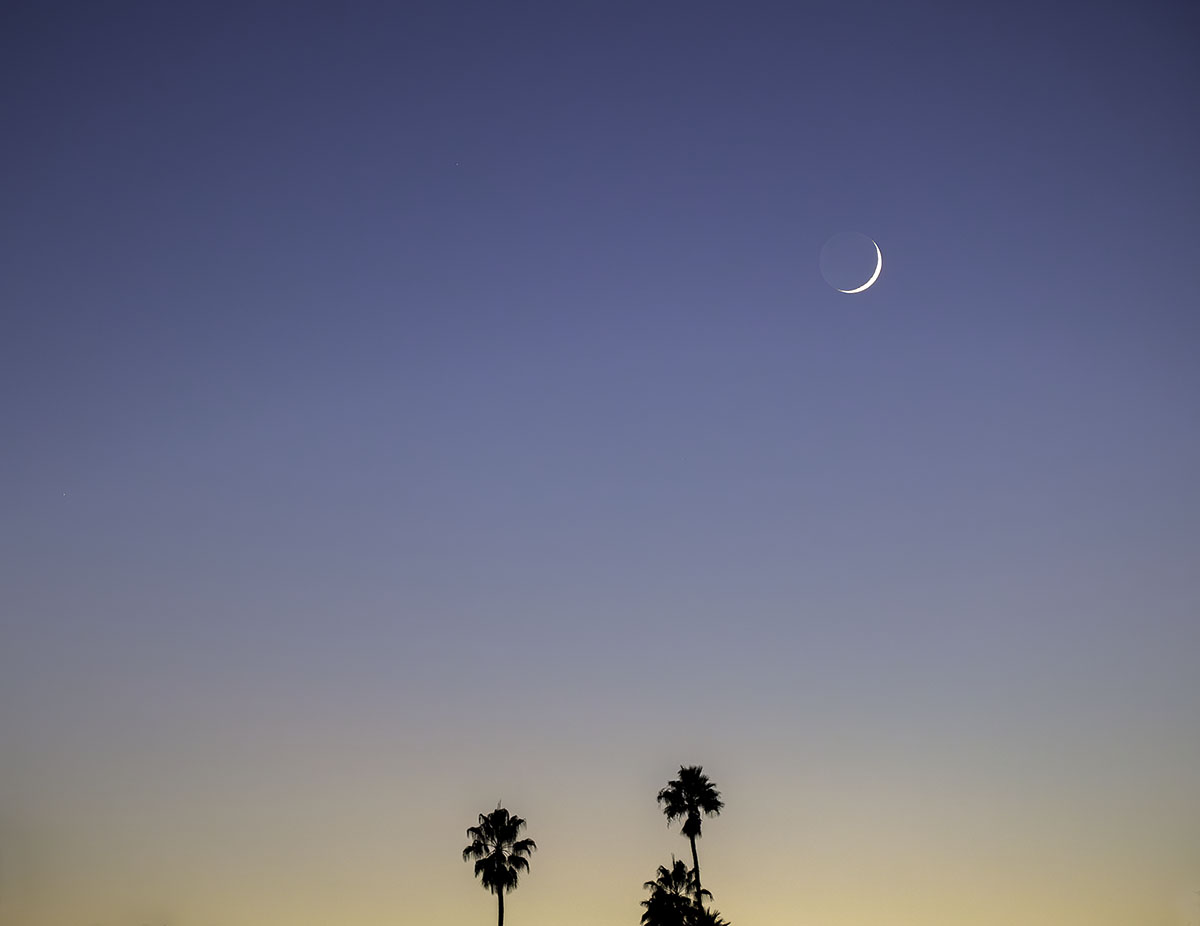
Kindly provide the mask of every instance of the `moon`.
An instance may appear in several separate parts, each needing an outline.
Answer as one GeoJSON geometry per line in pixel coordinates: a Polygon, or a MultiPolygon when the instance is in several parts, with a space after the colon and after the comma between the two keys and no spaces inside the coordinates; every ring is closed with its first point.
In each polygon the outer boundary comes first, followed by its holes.
{"type": "Polygon", "coordinates": [[[873,273],[867,281],[859,287],[851,289],[838,289],[837,291],[847,294],[853,294],[862,292],[868,289],[877,281],[882,269],[882,255],[878,245],[872,238],[871,243],[875,247],[877,259],[877,263],[873,273]]]}

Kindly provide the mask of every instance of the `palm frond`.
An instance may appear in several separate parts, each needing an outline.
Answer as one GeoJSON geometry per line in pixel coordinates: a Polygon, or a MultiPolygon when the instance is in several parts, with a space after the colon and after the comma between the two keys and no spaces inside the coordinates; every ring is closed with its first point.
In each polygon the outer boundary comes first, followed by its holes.
{"type": "Polygon", "coordinates": [[[725,920],[719,911],[709,908],[697,909],[693,907],[689,915],[688,926],[731,926],[730,922],[725,920]]]}

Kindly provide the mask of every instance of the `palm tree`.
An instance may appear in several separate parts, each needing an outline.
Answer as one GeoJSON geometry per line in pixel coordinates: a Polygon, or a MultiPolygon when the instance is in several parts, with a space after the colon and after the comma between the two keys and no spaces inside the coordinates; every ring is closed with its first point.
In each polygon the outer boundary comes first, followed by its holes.
{"type": "MultiPolygon", "coordinates": [[[[645,882],[644,888],[651,891],[651,896],[640,904],[647,909],[640,919],[643,926],[691,926],[697,909],[692,902],[696,889],[693,871],[688,869],[683,861],[672,856],[672,867],[659,866],[655,880],[645,882]]],[[[706,890],[703,894],[711,896],[706,890]]]]}
{"type": "Polygon", "coordinates": [[[475,860],[474,875],[481,878],[482,886],[498,896],[498,926],[504,926],[504,894],[517,888],[519,873],[529,871],[528,857],[537,847],[531,838],[518,838],[527,823],[524,819],[511,814],[499,804],[490,814],[480,814],[478,825],[467,828],[467,834],[471,842],[463,851],[463,861],[475,860]]]}
{"type": "Polygon", "coordinates": [[[724,806],[719,793],[712,782],[703,772],[701,766],[680,766],[679,778],[668,782],[668,786],[658,793],[657,800],[660,804],[669,824],[677,818],[683,818],[681,833],[689,839],[693,861],[695,904],[698,909],[702,909],[702,893],[696,841],[701,835],[701,815],[713,816],[719,815],[724,806]]]}

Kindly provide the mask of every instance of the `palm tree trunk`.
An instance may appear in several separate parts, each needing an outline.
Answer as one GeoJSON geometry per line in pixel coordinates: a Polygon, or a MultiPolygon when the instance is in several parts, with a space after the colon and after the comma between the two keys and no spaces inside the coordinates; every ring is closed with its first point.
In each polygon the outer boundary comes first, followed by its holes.
{"type": "Polygon", "coordinates": [[[498,900],[498,926],[503,926],[504,922],[504,914],[503,889],[497,892],[498,900]]]}
{"type": "Polygon", "coordinates": [[[702,898],[701,889],[700,872],[696,847],[696,841],[694,836],[689,836],[693,861],[693,868],[695,875],[695,902],[698,909],[702,909],[702,898]]]}

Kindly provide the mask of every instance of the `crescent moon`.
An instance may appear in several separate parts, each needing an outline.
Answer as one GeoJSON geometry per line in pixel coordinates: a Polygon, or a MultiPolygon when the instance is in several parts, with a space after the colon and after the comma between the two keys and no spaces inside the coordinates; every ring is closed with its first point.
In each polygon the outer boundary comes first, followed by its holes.
{"type": "Polygon", "coordinates": [[[862,292],[866,290],[874,284],[880,275],[882,268],[882,255],[877,243],[872,238],[872,244],[875,246],[877,254],[877,265],[871,277],[862,285],[854,289],[840,290],[837,291],[848,294],[853,294],[862,292]]]}

